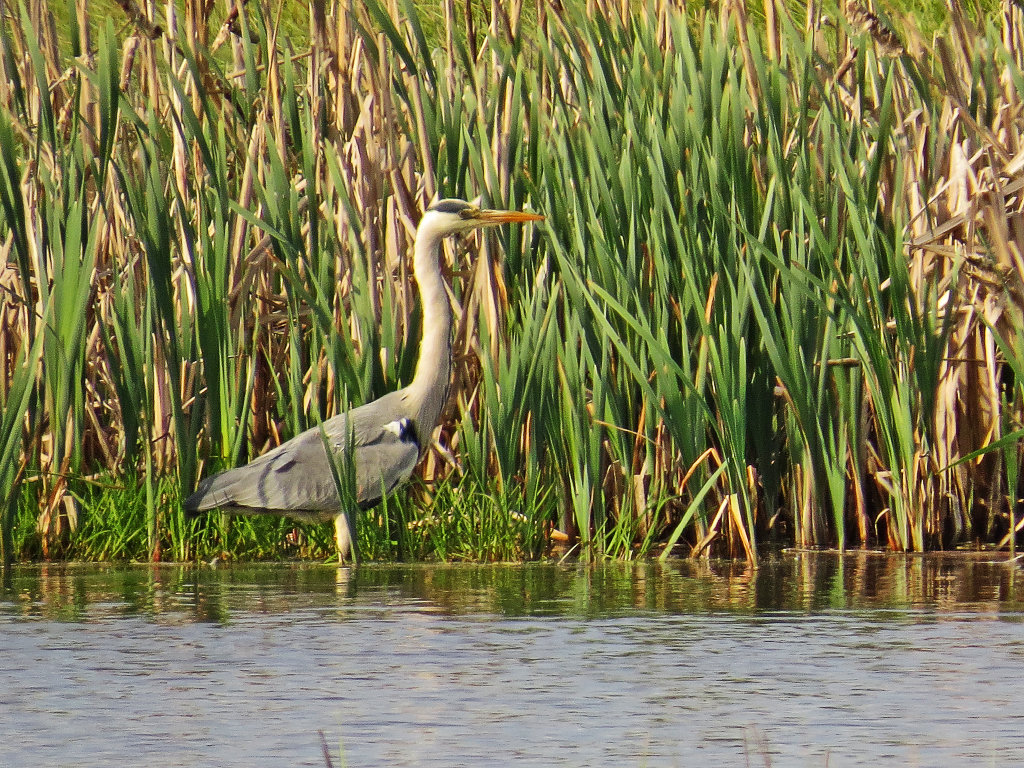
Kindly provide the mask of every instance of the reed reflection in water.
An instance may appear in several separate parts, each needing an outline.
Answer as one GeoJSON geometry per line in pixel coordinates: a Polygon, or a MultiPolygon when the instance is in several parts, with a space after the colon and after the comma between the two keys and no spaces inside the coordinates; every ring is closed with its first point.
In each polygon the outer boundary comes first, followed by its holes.
{"type": "Polygon", "coordinates": [[[372,566],[353,571],[302,564],[221,568],[25,566],[12,573],[0,600],[4,679],[0,691],[0,765],[323,765],[317,732],[321,728],[335,748],[342,739],[349,766],[556,765],[678,766],[691,764],[856,765],[897,761],[906,765],[1019,764],[1017,675],[1024,660],[1024,628],[1016,565],[972,558],[789,555],[754,571],[730,564],[617,565],[591,569],[550,566],[372,566]]]}

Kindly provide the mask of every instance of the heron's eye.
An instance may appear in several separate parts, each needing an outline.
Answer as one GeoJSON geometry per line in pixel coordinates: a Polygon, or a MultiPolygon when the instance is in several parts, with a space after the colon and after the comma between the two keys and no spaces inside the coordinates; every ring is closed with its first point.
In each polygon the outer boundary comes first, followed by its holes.
{"type": "Polygon", "coordinates": [[[470,206],[460,209],[459,214],[461,218],[467,220],[475,218],[478,212],[477,208],[470,206]]]}

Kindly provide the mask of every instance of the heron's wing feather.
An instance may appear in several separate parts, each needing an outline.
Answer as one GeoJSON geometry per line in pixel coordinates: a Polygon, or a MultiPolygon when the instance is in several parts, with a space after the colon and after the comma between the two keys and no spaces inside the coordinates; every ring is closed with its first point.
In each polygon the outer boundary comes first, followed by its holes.
{"type": "Polygon", "coordinates": [[[290,511],[295,510],[329,510],[338,508],[337,492],[324,448],[317,431],[308,430],[247,464],[218,474],[201,481],[195,493],[184,502],[187,511],[200,511],[215,508],[243,507],[258,510],[290,511]]]}
{"type": "Polygon", "coordinates": [[[357,498],[361,506],[372,506],[384,496],[409,479],[419,461],[419,446],[412,441],[400,439],[400,436],[392,435],[367,445],[361,446],[356,452],[356,470],[357,498]]]}
{"type": "MultiPolygon", "coordinates": [[[[319,427],[313,427],[248,464],[205,479],[185,502],[186,511],[200,511],[214,508],[250,512],[266,511],[274,513],[305,512],[307,516],[329,518],[336,514],[341,504],[319,427]]],[[[388,413],[388,409],[363,407],[325,421],[322,432],[340,459],[349,448],[355,451],[355,461],[357,501],[363,506],[377,500],[409,478],[418,461],[419,447],[414,434],[402,428],[406,419],[387,420],[378,414],[388,413]]]]}

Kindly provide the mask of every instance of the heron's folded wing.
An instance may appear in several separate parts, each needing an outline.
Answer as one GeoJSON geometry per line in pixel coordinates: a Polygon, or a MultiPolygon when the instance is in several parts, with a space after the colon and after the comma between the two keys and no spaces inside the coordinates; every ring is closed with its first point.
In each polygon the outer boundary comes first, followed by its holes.
{"type": "Polygon", "coordinates": [[[356,501],[362,506],[369,506],[409,478],[419,460],[419,446],[409,420],[402,418],[380,423],[365,419],[353,422],[360,431],[356,434],[346,434],[347,423],[343,415],[324,422],[322,434],[320,427],[311,428],[246,465],[206,478],[184,504],[187,510],[198,511],[214,508],[243,508],[250,511],[332,513],[339,509],[340,501],[331,466],[324,448],[324,434],[343,470],[345,451],[354,450],[356,478],[356,501]]]}
{"type": "Polygon", "coordinates": [[[372,506],[384,496],[409,479],[419,460],[419,446],[413,441],[391,433],[372,443],[360,446],[356,449],[356,470],[357,498],[361,506],[372,506]]]}
{"type": "Polygon", "coordinates": [[[255,510],[280,511],[300,510],[325,511],[338,508],[338,498],[335,484],[322,442],[317,430],[308,430],[247,464],[205,479],[199,485],[195,493],[186,500],[185,509],[195,511],[220,507],[224,508],[239,507],[255,510]]]}

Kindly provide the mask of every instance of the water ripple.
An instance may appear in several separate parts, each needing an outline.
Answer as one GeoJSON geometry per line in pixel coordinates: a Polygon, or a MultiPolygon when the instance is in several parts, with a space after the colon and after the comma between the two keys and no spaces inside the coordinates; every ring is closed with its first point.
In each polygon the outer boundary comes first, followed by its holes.
{"type": "MultiPolygon", "coordinates": [[[[349,766],[528,766],[843,765],[1014,765],[1024,763],[1017,677],[1024,661],[1024,633],[1013,573],[997,575],[999,601],[982,600],[961,584],[940,595],[924,581],[900,577],[903,594],[835,591],[860,577],[847,566],[808,583],[804,563],[797,583],[770,586],[790,602],[750,603],[751,576],[651,568],[601,573],[533,566],[461,572],[472,594],[460,600],[459,568],[366,569],[357,574],[307,566],[212,571],[72,568],[45,577],[33,568],[19,574],[0,599],[3,676],[0,695],[0,765],[323,766],[317,731],[322,730],[349,766]],[[687,587],[704,597],[687,611],[687,587]],[[739,604],[706,596],[744,593],[739,604]],[[739,578],[742,590],[721,582],[739,578]]],[[[793,579],[793,573],[779,568],[776,578],[793,579]]]]}

